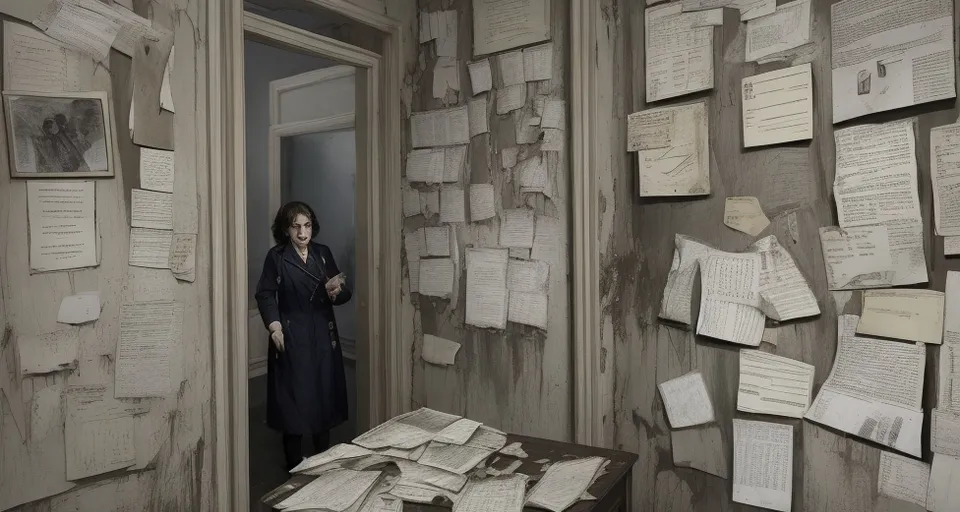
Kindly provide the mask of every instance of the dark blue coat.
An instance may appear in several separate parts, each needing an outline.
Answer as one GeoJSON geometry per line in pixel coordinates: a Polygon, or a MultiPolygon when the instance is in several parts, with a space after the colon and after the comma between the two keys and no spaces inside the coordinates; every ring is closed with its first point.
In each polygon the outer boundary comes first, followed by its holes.
{"type": "Polygon", "coordinates": [[[348,416],[346,386],[342,355],[333,307],[348,302],[352,294],[345,285],[332,303],[324,290],[326,281],[340,273],[328,246],[311,242],[306,265],[300,258],[292,244],[277,245],[268,252],[256,293],[257,306],[266,327],[276,320],[281,324],[284,337],[284,352],[279,352],[268,337],[268,392],[267,421],[269,427],[287,434],[311,434],[324,432],[345,421],[348,416]]]}

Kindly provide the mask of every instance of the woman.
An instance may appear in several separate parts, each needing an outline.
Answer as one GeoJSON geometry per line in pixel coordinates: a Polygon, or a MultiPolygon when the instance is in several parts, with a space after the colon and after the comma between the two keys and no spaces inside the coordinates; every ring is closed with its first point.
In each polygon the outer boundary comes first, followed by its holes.
{"type": "Polygon", "coordinates": [[[271,343],[268,350],[268,426],[283,433],[283,443],[288,471],[301,462],[303,457],[302,438],[308,434],[313,437],[314,454],[329,448],[329,430],[347,419],[347,394],[342,355],[333,307],[348,302],[351,295],[328,247],[312,241],[317,220],[313,210],[305,203],[294,201],[280,207],[272,227],[273,237],[278,244],[268,251],[255,295],[261,316],[270,333],[271,343]]]}

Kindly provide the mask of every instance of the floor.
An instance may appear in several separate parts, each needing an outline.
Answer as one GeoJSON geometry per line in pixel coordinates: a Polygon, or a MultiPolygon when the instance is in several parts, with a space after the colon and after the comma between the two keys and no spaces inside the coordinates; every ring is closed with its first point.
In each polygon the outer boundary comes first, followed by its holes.
{"type": "MultiPolygon", "coordinates": [[[[285,464],[280,433],[269,429],[266,424],[266,375],[251,380],[249,384],[250,401],[249,420],[250,480],[251,512],[258,510],[260,498],[287,480],[288,476],[285,470],[285,464]]],[[[348,386],[348,400],[350,415],[349,421],[331,431],[331,445],[339,443],[350,442],[356,435],[355,419],[356,401],[356,374],[354,361],[345,360],[345,370],[348,386]]]]}

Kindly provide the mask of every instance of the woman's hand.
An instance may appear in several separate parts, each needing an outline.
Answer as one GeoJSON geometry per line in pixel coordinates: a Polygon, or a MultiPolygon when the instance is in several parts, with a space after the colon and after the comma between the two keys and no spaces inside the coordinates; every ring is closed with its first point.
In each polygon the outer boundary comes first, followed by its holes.
{"type": "Polygon", "coordinates": [[[270,336],[271,340],[279,352],[284,352],[284,338],[281,325],[279,322],[273,322],[270,326],[270,336]]]}
{"type": "Polygon", "coordinates": [[[326,292],[330,300],[334,300],[339,294],[342,290],[342,286],[344,282],[344,278],[343,274],[339,274],[339,275],[327,281],[325,285],[326,292]]]}

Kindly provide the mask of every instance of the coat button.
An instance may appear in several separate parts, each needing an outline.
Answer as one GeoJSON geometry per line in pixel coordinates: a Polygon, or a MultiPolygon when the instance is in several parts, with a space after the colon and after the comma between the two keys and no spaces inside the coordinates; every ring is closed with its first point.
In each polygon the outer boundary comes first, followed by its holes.
{"type": "Polygon", "coordinates": [[[330,321],[329,323],[328,321],[328,328],[332,330],[333,328],[334,330],[334,322],[330,321]]]}
{"type": "Polygon", "coordinates": [[[335,339],[334,339],[332,340],[331,341],[331,347],[335,349],[337,345],[337,343],[335,339]]]}

